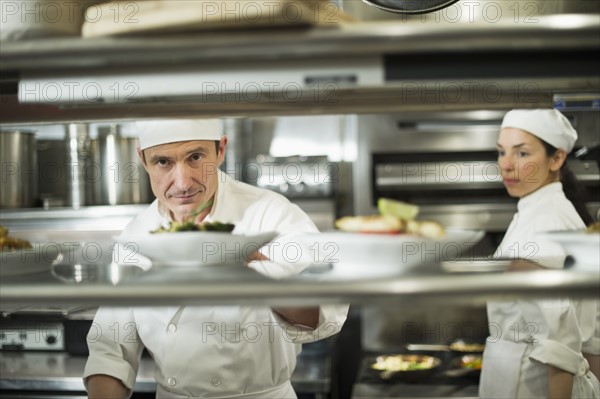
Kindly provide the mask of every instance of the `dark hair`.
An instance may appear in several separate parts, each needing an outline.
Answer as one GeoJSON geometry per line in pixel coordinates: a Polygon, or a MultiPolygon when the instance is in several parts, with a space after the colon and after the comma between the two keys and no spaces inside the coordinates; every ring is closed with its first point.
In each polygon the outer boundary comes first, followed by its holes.
{"type": "MultiPolygon", "coordinates": [[[[587,226],[594,222],[594,219],[589,212],[585,204],[590,200],[590,196],[587,190],[576,177],[567,165],[566,159],[560,170],[560,180],[563,186],[563,190],[567,198],[574,206],[577,212],[585,224],[587,226]]],[[[543,140],[541,140],[549,157],[556,153],[557,148],[548,143],[543,140]]]]}

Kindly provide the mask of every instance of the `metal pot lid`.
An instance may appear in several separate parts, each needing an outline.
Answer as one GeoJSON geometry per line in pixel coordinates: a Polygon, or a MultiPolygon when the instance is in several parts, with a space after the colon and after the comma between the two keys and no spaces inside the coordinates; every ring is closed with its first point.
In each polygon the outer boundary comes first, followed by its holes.
{"type": "Polygon", "coordinates": [[[459,0],[363,0],[363,2],[386,11],[404,14],[421,14],[436,11],[446,7],[458,1],[459,0]]]}

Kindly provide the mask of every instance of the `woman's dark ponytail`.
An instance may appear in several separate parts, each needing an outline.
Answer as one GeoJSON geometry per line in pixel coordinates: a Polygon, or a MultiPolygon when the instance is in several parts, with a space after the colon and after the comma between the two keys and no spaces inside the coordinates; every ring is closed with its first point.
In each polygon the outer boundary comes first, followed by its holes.
{"type": "Polygon", "coordinates": [[[584,186],[580,183],[565,162],[560,171],[560,179],[566,196],[573,204],[577,212],[584,222],[587,227],[594,222],[594,219],[589,212],[586,205],[590,197],[588,192],[584,186]]]}
{"type": "MultiPolygon", "coordinates": [[[[587,190],[575,176],[568,166],[566,160],[565,161],[560,170],[560,180],[563,186],[563,190],[567,198],[574,206],[577,212],[587,227],[588,226],[595,221],[589,212],[586,205],[590,198],[589,192],[587,190]]],[[[548,156],[552,156],[558,149],[543,140],[541,140],[545,147],[548,156]]]]}

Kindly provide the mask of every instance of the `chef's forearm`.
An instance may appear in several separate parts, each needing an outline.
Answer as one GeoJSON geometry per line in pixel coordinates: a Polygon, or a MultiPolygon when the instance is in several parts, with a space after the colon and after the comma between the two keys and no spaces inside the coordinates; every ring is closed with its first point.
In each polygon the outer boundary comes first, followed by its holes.
{"type": "MultiPolygon", "coordinates": [[[[291,324],[314,330],[318,325],[320,312],[318,307],[286,307],[278,308],[273,307],[272,310],[291,324]]],[[[256,250],[247,260],[248,262],[253,261],[262,261],[269,260],[268,257],[256,250]]]]}
{"type": "Polygon", "coordinates": [[[319,318],[319,307],[305,307],[301,308],[291,307],[285,307],[281,308],[272,308],[273,311],[290,323],[296,325],[314,330],[318,326],[319,318]]]}
{"type": "Polygon", "coordinates": [[[93,375],[87,378],[87,383],[88,399],[104,399],[108,398],[115,399],[126,399],[130,397],[132,393],[120,380],[107,375],[97,374],[98,375],[93,375]]]}
{"type": "Polygon", "coordinates": [[[554,366],[548,365],[548,399],[570,399],[572,394],[573,382],[573,374],[567,372],[554,366]]]}

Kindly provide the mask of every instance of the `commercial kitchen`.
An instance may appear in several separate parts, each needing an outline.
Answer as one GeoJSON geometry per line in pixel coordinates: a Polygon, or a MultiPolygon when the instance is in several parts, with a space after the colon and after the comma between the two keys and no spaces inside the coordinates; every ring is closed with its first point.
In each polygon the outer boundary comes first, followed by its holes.
{"type": "MultiPolygon", "coordinates": [[[[565,296],[583,299],[600,297],[600,258],[588,245],[590,236],[577,241],[564,269],[509,273],[507,260],[490,260],[517,210],[517,200],[507,195],[497,165],[497,137],[504,114],[514,108],[558,108],[580,135],[567,162],[589,193],[588,210],[598,220],[600,211],[600,2],[585,0],[522,1],[286,0],[267,2],[253,0],[164,2],[160,1],[35,1],[2,1],[2,29],[0,53],[0,159],[1,163],[0,222],[12,236],[28,240],[49,264],[37,257],[18,258],[2,253],[0,288],[0,398],[87,398],[82,378],[95,311],[100,306],[305,306],[350,304],[347,321],[339,334],[303,346],[290,381],[299,398],[478,397],[479,369],[463,367],[464,356],[478,356],[480,349],[457,349],[457,344],[480,346],[490,333],[485,304],[490,300],[565,296]],[[447,229],[474,233],[468,246],[448,245],[443,248],[389,246],[389,237],[370,237],[337,245],[339,261],[315,263],[293,278],[271,280],[233,262],[194,269],[156,266],[147,271],[112,263],[115,239],[127,224],[155,199],[137,150],[136,122],[171,118],[222,118],[229,141],[222,170],[236,180],[279,193],[304,210],[323,234],[335,234],[337,220],[345,216],[378,214],[378,200],[391,199],[419,206],[419,218],[436,221],[447,229]],[[395,354],[426,355],[437,360],[434,368],[411,374],[379,372],[372,367],[376,357],[395,354]]],[[[152,354],[144,351],[132,398],[150,398],[156,394],[152,354]]]]}

